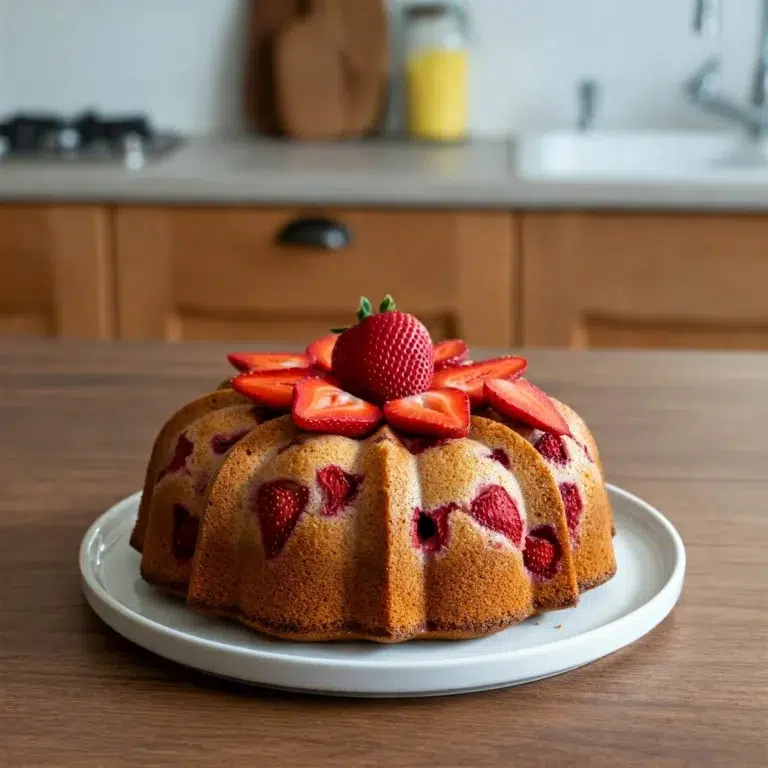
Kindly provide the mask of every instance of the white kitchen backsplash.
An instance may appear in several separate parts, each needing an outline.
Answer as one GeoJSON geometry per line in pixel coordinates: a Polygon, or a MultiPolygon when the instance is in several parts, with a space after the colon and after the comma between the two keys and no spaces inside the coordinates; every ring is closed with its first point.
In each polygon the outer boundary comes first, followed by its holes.
{"type": "MultiPolygon", "coordinates": [[[[475,135],[497,135],[526,129],[569,126],[575,118],[575,85],[581,77],[596,77],[602,89],[597,124],[605,128],[714,126],[717,122],[687,105],[680,84],[710,54],[717,51],[723,58],[723,86],[739,98],[745,98],[758,45],[757,32],[760,0],[723,0],[723,25],[719,40],[701,40],[692,35],[693,0],[468,0],[473,22],[471,85],[471,125],[475,135]]],[[[146,110],[158,125],[188,133],[239,130],[245,9],[244,0],[0,0],[0,115],[20,109],[74,112],[89,106],[107,111],[146,110]]],[[[393,15],[404,1],[392,0],[393,15]]]]}

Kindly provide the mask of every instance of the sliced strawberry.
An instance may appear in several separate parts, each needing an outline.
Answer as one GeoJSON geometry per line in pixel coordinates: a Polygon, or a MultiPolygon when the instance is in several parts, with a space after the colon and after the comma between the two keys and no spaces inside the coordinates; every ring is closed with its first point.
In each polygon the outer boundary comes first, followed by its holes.
{"type": "Polygon", "coordinates": [[[463,363],[466,359],[468,355],[468,346],[462,339],[454,339],[441,342],[434,346],[435,360],[435,369],[454,366],[463,363]]]}
{"type": "Polygon", "coordinates": [[[321,372],[307,368],[289,368],[284,370],[272,371],[252,371],[238,375],[232,379],[232,388],[241,394],[245,395],[259,404],[274,408],[289,410],[291,407],[293,388],[296,382],[307,377],[321,377],[321,372]]]}
{"type": "Polygon", "coordinates": [[[567,523],[571,538],[575,538],[577,534],[579,526],[579,522],[583,511],[583,501],[578,487],[575,483],[565,482],[559,484],[559,489],[565,508],[567,523]]]}
{"type": "Polygon", "coordinates": [[[354,475],[346,472],[340,467],[336,465],[328,465],[316,471],[316,479],[324,498],[324,505],[320,513],[327,517],[333,517],[355,498],[363,480],[363,475],[354,475]]]}
{"type": "Polygon", "coordinates": [[[252,371],[271,371],[295,368],[309,368],[312,364],[312,359],[309,354],[289,353],[262,353],[240,352],[227,354],[228,361],[238,370],[243,372],[252,371]]]}
{"type": "Polygon", "coordinates": [[[551,462],[565,466],[569,463],[570,459],[567,447],[561,436],[546,432],[535,442],[534,446],[539,453],[551,462]]]}
{"type": "Polygon", "coordinates": [[[503,416],[519,421],[539,429],[558,435],[570,435],[570,430],[568,425],[551,400],[543,391],[525,379],[519,379],[515,381],[493,379],[485,382],[485,393],[492,407],[503,416]]]}
{"type": "Polygon", "coordinates": [[[309,345],[306,350],[306,354],[310,357],[314,365],[324,370],[328,371],[332,371],[332,354],[339,334],[330,334],[316,340],[309,345]]]}
{"type": "Polygon", "coordinates": [[[277,479],[260,486],[255,497],[255,508],[259,519],[262,541],[267,558],[274,558],[281,552],[295,528],[299,518],[309,502],[310,494],[308,488],[292,480],[277,479]]]}
{"type": "Polygon", "coordinates": [[[480,524],[489,529],[504,535],[513,542],[516,546],[520,547],[523,530],[523,523],[517,503],[513,500],[506,489],[499,485],[492,485],[487,487],[471,502],[470,513],[480,524]]]}
{"type": "Polygon", "coordinates": [[[465,391],[469,397],[472,407],[482,407],[487,401],[484,391],[484,382],[489,379],[510,379],[520,377],[527,367],[527,359],[520,357],[511,356],[482,361],[470,364],[460,364],[454,367],[442,369],[434,373],[433,388],[452,387],[465,391]]]}
{"type": "Polygon", "coordinates": [[[554,574],[561,555],[560,546],[552,526],[545,525],[532,530],[525,539],[523,558],[526,568],[538,577],[551,578],[554,574]]]}
{"type": "Polygon", "coordinates": [[[423,435],[437,435],[442,437],[455,438],[465,437],[469,433],[470,423],[470,404],[467,394],[457,389],[432,389],[432,390],[385,403],[383,407],[385,418],[390,425],[407,433],[423,435]]]}
{"type": "Polygon", "coordinates": [[[292,410],[294,423],[300,428],[308,431],[335,434],[351,437],[361,437],[368,433],[381,422],[383,415],[378,407],[346,392],[334,384],[320,378],[305,378],[296,382],[293,395],[292,410]]]}

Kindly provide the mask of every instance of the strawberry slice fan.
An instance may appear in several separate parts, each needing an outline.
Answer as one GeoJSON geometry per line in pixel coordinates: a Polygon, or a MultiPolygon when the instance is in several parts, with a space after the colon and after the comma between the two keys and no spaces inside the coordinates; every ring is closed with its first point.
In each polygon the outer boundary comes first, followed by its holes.
{"type": "Polygon", "coordinates": [[[292,402],[295,385],[301,380],[320,379],[333,382],[330,375],[322,371],[305,368],[289,368],[274,370],[253,370],[235,377],[232,381],[232,388],[260,404],[275,409],[290,409],[292,402]]]}
{"type": "Polygon", "coordinates": [[[259,353],[239,352],[228,354],[228,360],[236,369],[243,372],[252,371],[271,371],[283,369],[309,368],[314,362],[309,354],[280,353],[259,353]]]}
{"type": "Polygon", "coordinates": [[[570,435],[568,425],[547,394],[523,377],[529,361],[516,355],[474,362],[468,359],[469,348],[462,339],[452,339],[434,344],[425,326],[414,315],[398,310],[392,297],[387,295],[375,311],[369,300],[362,296],[353,326],[338,328],[311,343],[302,354],[286,352],[263,353],[241,352],[228,354],[228,360],[240,373],[231,380],[232,388],[263,406],[291,413],[296,426],[304,430],[358,438],[366,436],[384,421],[396,430],[411,435],[450,438],[464,437],[470,432],[471,416],[491,409],[500,416],[557,435],[570,435]]]}
{"type": "Polygon", "coordinates": [[[436,370],[443,368],[453,367],[466,361],[469,352],[467,344],[462,339],[451,339],[435,345],[434,350],[435,360],[434,364],[436,370]]]}
{"type": "Polygon", "coordinates": [[[382,408],[388,425],[407,433],[419,435],[434,435],[449,438],[465,437],[469,433],[470,423],[470,403],[467,394],[456,388],[432,389],[423,393],[388,402],[382,408]]]}
{"type": "Polygon", "coordinates": [[[520,357],[504,357],[474,363],[448,367],[435,372],[433,382],[435,386],[457,388],[466,392],[473,407],[479,409],[486,405],[488,401],[484,386],[486,381],[494,379],[514,379],[520,377],[527,368],[527,359],[520,357]]]}
{"type": "Polygon", "coordinates": [[[339,334],[332,333],[314,341],[306,348],[306,353],[310,358],[313,365],[329,372],[332,370],[332,359],[333,351],[339,334]]]}
{"type": "Polygon", "coordinates": [[[309,431],[337,434],[352,437],[361,437],[368,433],[382,421],[383,413],[378,407],[351,394],[332,384],[320,379],[305,378],[296,382],[293,388],[292,408],[293,420],[299,428],[309,431]]]}

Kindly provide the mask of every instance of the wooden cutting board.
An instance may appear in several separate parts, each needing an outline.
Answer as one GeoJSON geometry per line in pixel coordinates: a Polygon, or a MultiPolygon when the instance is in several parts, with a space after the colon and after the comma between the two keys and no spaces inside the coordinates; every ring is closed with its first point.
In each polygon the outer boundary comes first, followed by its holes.
{"type": "Polygon", "coordinates": [[[303,140],[326,140],[341,137],[345,132],[345,81],[341,64],[341,54],[343,39],[342,19],[337,3],[330,0],[312,0],[309,12],[290,21],[277,33],[273,53],[277,115],[282,128],[287,135],[303,140]]]}
{"type": "Polygon", "coordinates": [[[273,135],[278,135],[282,132],[277,115],[275,104],[275,84],[272,61],[273,57],[274,39],[276,32],[287,23],[301,14],[302,0],[249,0],[247,15],[246,52],[244,70],[243,116],[246,130],[273,135]]]}
{"type": "Polygon", "coordinates": [[[383,0],[253,0],[249,22],[249,50],[246,71],[246,124],[253,130],[307,140],[325,140],[359,137],[373,133],[381,123],[386,109],[389,83],[389,46],[387,17],[383,0]]]}
{"type": "Polygon", "coordinates": [[[361,135],[372,133],[381,123],[386,109],[390,77],[388,22],[385,8],[381,0],[337,0],[341,11],[344,34],[344,44],[341,51],[345,82],[345,126],[348,134],[361,135]]]}

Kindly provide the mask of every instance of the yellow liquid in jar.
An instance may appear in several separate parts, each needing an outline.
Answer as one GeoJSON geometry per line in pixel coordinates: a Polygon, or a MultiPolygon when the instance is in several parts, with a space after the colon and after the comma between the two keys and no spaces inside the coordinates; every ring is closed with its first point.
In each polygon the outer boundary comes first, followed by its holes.
{"type": "Polygon", "coordinates": [[[418,52],[409,57],[406,66],[407,102],[407,121],[409,133],[414,137],[432,140],[459,140],[465,137],[467,129],[467,94],[468,56],[466,51],[437,49],[418,52]]]}

